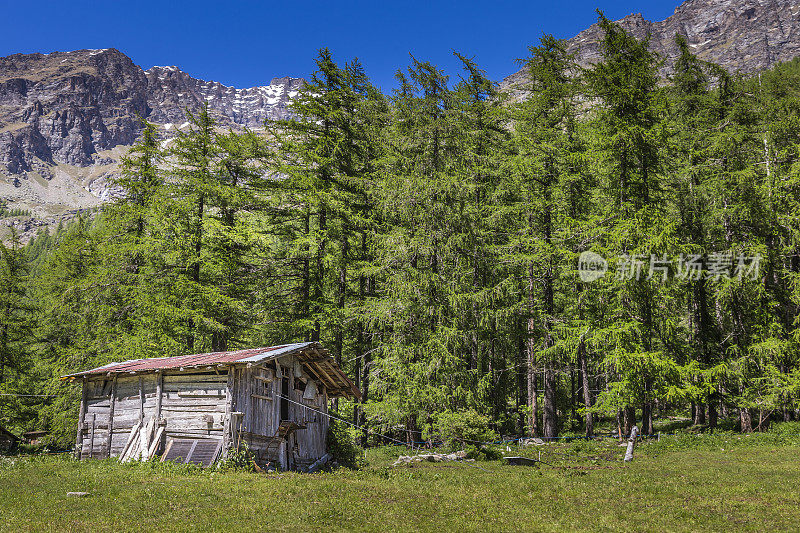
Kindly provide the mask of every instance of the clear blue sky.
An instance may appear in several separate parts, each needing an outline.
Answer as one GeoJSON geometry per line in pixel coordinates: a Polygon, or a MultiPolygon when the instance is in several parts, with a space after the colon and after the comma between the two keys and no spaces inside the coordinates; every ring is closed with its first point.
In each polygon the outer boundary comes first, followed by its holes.
{"type": "Polygon", "coordinates": [[[90,2],[84,0],[38,1],[0,0],[0,13],[3,19],[0,35],[0,56],[18,53],[63,51],[84,48],[118,48],[145,69],[155,65],[176,65],[193,76],[239,87],[264,85],[274,76],[307,76],[313,69],[313,59],[318,48],[328,45],[338,62],[358,56],[373,81],[385,90],[392,88],[394,71],[409,64],[409,51],[419,59],[432,61],[453,74],[452,49],[474,57],[493,79],[499,80],[518,69],[514,63],[544,32],[567,39],[596,21],[595,8],[603,9],[609,18],[617,19],[638,11],[651,20],[662,20],[671,15],[681,0],[610,0],[446,1],[442,0],[394,2],[366,1],[243,1],[211,2],[207,0],[184,1],[160,0],[90,2]]]}

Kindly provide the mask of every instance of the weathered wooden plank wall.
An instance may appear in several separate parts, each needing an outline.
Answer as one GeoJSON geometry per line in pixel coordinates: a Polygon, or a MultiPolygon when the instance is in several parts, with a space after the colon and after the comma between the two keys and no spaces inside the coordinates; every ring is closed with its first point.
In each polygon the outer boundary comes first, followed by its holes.
{"type": "Polygon", "coordinates": [[[127,441],[132,427],[142,420],[147,421],[152,417],[166,419],[165,438],[178,437],[209,438],[222,439],[227,402],[226,395],[227,373],[205,372],[176,372],[119,376],[114,386],[111,380],[95,380],[86,382],[85,412],[76,444],[80,441],[80,456],[97,458],[120,455],[127,441]],[[112,418],[110,414],[112,387],[115,393],[113,399],[114,409],[112,418]],[[112,423],[111,439],[109,447],[109,418],[112,423]],[[94,422],[94,438],[89,440],[92,430],[91,423],[94,422]]]}
{"type": "Polygon", "coordinates": [[[329,421],[327,414],[327,397],[323,385],[318,385],[308,377],[305,385],[306,389],[292,388],[290,396],[295,403],[290,404],[294,407],[294,417],[307,428],[296,433],[294,454],[297,465],[308,466],[324,455],[327,451],[326,440],[329,421]],[[315,391],[305,394],[309,387],[313,387],[315,391]]]}
{"type": "Polygon", "coordinates": [[[141,375],[121,375],[117,379],[112,438],[110,450],[110,456],[118,456],[123,450],[130,434],[131,428],[136,424],[149,419],[157,415],[157,384],[158,376],[154,374],[145,374],[141,375]]]}
{"type": "Polygon", "coordinates": [[[167,437],[192,438],[207,438],[222,439],[227,405],[227,372],[206,371],[193,373],[183,372],[165,372],[163,378],[163,392],[161,408],[161,417],[167,421],[165,432],[167,437]]]}
{"type": "Polygon", "coordinates": [[[251,451],[263,460],[290,466],[308,466],[326,453],[326,439],[328,427],[327,408],[327,397],[323,385],[319,384],[297,364],[297,357],[287,355],[275,362],[247,367],[239,367],[234,370],[233,401],[232,411],[243,412],[242,429],[246,437],[245,441],[251,451]],[[287,442],[278,446],[270,445],[270,441],[277,433],[281,418],[282,380],[285,376],[289,382],[289,420],[305,426],[290,436],[287,442]]]}
{"type": "Polygon", "coordinates": [[[82,432],[79,438],[81,442],[80,458],[105,458],[105,452],[108,441],[108,435],[110,404],[110,397],[112,385],[111,380],[97,380],[84,382],[84,412],[82,432]]]}

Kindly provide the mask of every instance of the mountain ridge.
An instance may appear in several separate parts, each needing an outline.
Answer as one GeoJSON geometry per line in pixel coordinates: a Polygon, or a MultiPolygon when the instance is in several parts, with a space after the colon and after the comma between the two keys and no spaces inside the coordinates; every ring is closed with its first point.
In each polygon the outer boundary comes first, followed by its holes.
{"type": "MultiPolygon", "coordinates": [[[[158,124],[161,137],[168,138],[187,125],[186,109],[196,112],[205,102],[221,128],[262,128],[266,119],[290,119],[289,103],[304,84],[303,78],[274,77],[269,85],[239,89],[216,82],[195,78],[178,68],[157,66],[144,70],[118,49],[110,48],[48,53],[14,54],[0,58],[0,197],[15,207],[34,211],[35,218],[46,219],[77,209],[97,206],[114,195],[108,179],[116,173],[121,156],[137,139],[141,131],[140,117],[158,124]]],[[[23,232],[32,228],[22,227],[23,232]]]]}
{"type": "MultiPolygon", "coordinates": [[[[681,34],[701,59],[722,65],[730,71],[748,74],[769,68],[779,63],[800,56],[800,0],[687,0],[675,8],[674,14],[661,21],[649,21],[640,13],[631,14],[617,21],[621,27],[639,39],[650,37],[650,48],[666,60],[660,72],[666,78],[672,71],[672,61],[679,53],[674,37],[681,34]]],[[[599,60],[602,30],[595,24],[566,41],[568,53],[574,54],[580,66],[587,67],[599,60]]],[[[502,88],[508,89],[525,81],[525,71],[520,70],[505,78],[500,84],[502,88]]]]}
{"type": "MultiPolygon", "coordinates": [[[[32,234],[38,225],[47,225],[80,209],[97,207],[115,195],[109,179],[117,173],[120,159],[142,131],[139,116],[157,124],[160,136],[165,140],[187,125],[185,109],[194,111],[207,102],[212,115],[222,127],[259,129],[265,120],[291,118],[289,103],[305,83],[302,78],[276,77],[266,86],[237,88],[193,77],[176,66],[155,66],[144,70],[118,49],[110,48],[48,53],[14,54],[0,58],[0,198],[13,208],[32,210],[33,217],[0,221],[0,226],[14,225],[21,233],[32,234]]],[[[661,21],[650,22],[640,14],[632,14],[617,22],[640,40],[649,36],[651,49],[665,59],[660,74],[668,78],[676,51],[675,34],[683,35],[701,59],[717,63],[734,72],[753,73],[800,56],[800,0],[687,0],[677,7],[673,15],[661,21]]],[[[599,60],[602,32],[596,23],[566,41],[569,52],[574,54],[584,68],[599,60]]],[[[500,88],[514,92],[526,81],[523,69],[501,80],[500,88]]]]}

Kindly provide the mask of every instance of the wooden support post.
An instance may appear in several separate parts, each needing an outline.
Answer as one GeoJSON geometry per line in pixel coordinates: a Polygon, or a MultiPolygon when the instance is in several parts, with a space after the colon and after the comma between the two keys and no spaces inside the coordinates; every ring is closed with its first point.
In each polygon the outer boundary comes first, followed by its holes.
{"type": "Polygon", "coordinates": [[[252,398],[250,396],[253,391],[253,381],[254,369],[251,367],[243,370],[240,379],[240,387],[245,387],[245,393],[238,396],[245,402],[245,405],[237,406],[238,410],[244,413],[242,420],[243,428],[249,432],[260,432],[260,428],[254,428],[253,425],[254,411],[252,398]]]}
{"type": "Polygon", "coordinates": [[[140,401],[139,418],[139,422],[142,426],[144,422],[144,409],[145,403],[144,382],[144,378],[140,376],[139,379],[139,391],[140,401]]]}
{"type": "Polygon", "coordinates": [[[289,469],[288,456],[288,440],[283,440],[279,445],[278,459],[281,469],[285,471],[289,469]]]}
{"type": "Polygon", "coordinates": [[[109,407],[108,424],[108,437],[105,456],[107,458],[111,456],[113,430],[113,426],[116,394],[117,390],[117,377],[115,373],[112,383],[109,407]]]}
{"type": "Polygon", "coordinates": [[[163,398],[163,385],[164,379],[163,372],[159,371],[156,374],[156,407],[155,418],[158,423],[161,419],[161,414],[163,398]]]}
{"type": "Polygon", "coordinates": [[[96,422],[96,413],[91,413],[91,421],[89,441],[90,441],[90,448],[88,456],[91,459],[94,453],[94,442],[96,422]]]}
{"type": "Polygon", "coordinates": [[[233,405],[234,369],[231,365],[228,369],[228,374],[226,386],[226,396],[225,413],[223,427],[223,435],[222,458],[226,459],[230,450],[234,444],[234,426],[232,418],[233,405]]]}
{"type": "Polygon", "coordinates": [[[238,450],[240,443],[240,435],[243,416],[243,412],[232,412],[230,417],[231,431],[231,445],[233,449],[238,450]]]}
{"type": "Polygon", "coordinates": [[[223,422],[223,437],[222,454],[222,458],[225,459],[228,457],[229,450],[231,449],[233,440],[232,435],[232,425],[231,420],[230,413],[226,413],[223,422]]]}
{"type": "Polygon", "coordinates": [[[156,374],[156,408],[154,418],[156,426],[158,429],[152,443],[151,448],[148,452],[148,459],[152,458],[158,450],[160,446],[160,443],[166,431],[166,422],[162,423],[161,412],[162,414],[163,394],[163,388],[164,376],[162,371],[158,371],[156,374]]]}
{"type": "Polygon", "coordinates": [[[85,420],[86,404],[88,391],[87,390],[87,379],[84,377],[82,381],[82,394],[79,413],[78,427],[77,431],[75,449],[75,459],[81,459],[82,455],[83,435],[85,420]]]}
{"type": "Polygon", "coordinates": [[[628,442],[626,452],[624,459],[624,462],[629,462],[633,460],[633,456],[637,437],[639,431],[638,427],[634,425],[631,432],[628,442]]]}

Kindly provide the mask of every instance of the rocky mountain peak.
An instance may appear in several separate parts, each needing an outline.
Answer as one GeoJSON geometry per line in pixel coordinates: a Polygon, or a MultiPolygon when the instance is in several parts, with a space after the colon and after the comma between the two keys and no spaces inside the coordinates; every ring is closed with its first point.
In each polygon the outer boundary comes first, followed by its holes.
{"type": "Polygon", "coordinates": [[[289,114],[288,103],[305,81],[300,78],[274,78],[270,85],[240,89],[223,85],[218,82],[201,80],[193,77],[174,66],[168,67],[156,66],[145,72],[150,93],[149,102],[152,108],[149,116],[150,120],[161,123],[171,123],[182,122],[185,118],[184,107],[193,110],[199,108],[203,103],[207,103],[211,112],[222,125],[255,128],[263,127],[265,120],[287,118],[289,114]]]}
{"type": "MultiPolygon", "coordinates": [[[[661,73],[664,77],[669,76],[673,59],[677,56],[676,35],[683,35],[700,58],[722,65],[732,72],[752,73],[771,67],[777,63],[790,60],[800,55],[800,0],[688,0],[676,8],[673,15],[662,21],[652,22],[647,20],[640,14],[633,14],[617,21],[625,30],[640,39],[650,36],[650,48],[666,59],[661,73]]],[[[600,42],[603,34],[598,25],[594,25],[567,41],[568,52],[575,54],[581,66],[587,66],[600,60],[600,42]]],[[[516,85],[525,79],[524,71],[520,71],[506,78],[500,85],[507,88],[516,85]]]]}
{"type": "Polygon", "coordinates": [[[56,212],[68,208],[93,206],[109,198],[108,177],[116,173],[120,156],[135,142],[141,131],[140,116],[159,125],[164,138],[172,135],[186,123],[186,110],[196,111],[206,102],[215,119],[224,127],[257,129],[263,127],[265,120],[290,118],[288,103],[305,82],[299,78],[274,78],[270,85],[240,89],[193,77],[176,67],[153,67],[145,72],[122,52],[110,47],[106,49],[12,55],[0,58],[0,196],[17,206],[35,211],[56,212]]]}

